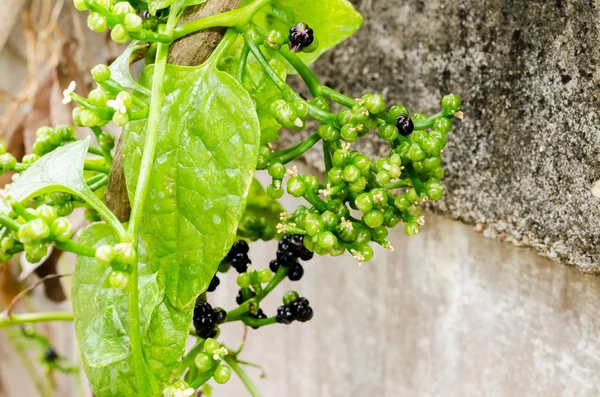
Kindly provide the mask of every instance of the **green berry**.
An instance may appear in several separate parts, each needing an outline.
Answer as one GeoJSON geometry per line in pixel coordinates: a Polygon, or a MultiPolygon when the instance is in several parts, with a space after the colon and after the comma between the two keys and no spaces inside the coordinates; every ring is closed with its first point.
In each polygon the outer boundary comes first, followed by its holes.
{"type": "Polygon", "coordinates": [[[331,142],[339,140],[340,136],[340,131],[329,125],[324,124],[324,125],[319,126],[318,130],[317,131],[320,137],[325,141],[331,142]]]}
{"type": "Polygon", "coordinates": [[[414,162],[419,161],[425,158],[427,156],[426,155],[418,144],[414,143],[410,145],[408,152],[408,157],[414,162]]]}
{"type": "Polygon", "coordinates": [[[338,241],[336,236],[332,233],[328,231],[325,231],[318,234],[317,237],[316,243],[323,249],[329,251],[332,249],[334,245],[336,245],[338,241]]]}
{"type": "Polygon", "coordinates": [[[209,371],[212,367],[214,363],[214,360],[211,354],[208,354],[203,352],[197,355],[194,362],[196,367],[200,373],[204,373],[209,371]]]}
{"type": "Polygon", "coordinates": [[[73,201],[67,201],[57,206],[57,211],[58,215],[62,217],[70,215],[73,211],[75,207],[75,205],[73,201]]]}
{"type": "Polygon", "coordinates": [[[435,179],[431,178],[433,179],[428,180],[426,184],[425,185],[425,191],[428,197],[431,201],[435,201],[440,199],[442,197],[443,193],[443,187],[439,181],[439,180],[435,179]]]}
{"type": "Polygon", "coordinates": [[[112,120],[115,125],[121,127],[126,125],[130,120],[129,115],[126,113],[121,113],[120,111],[116,111],[113,116],[112,120]]]}
{"type": "Polygon", "coordinates": [[[374,253],[372,248],[367,244],[360,244],[360,245],[356,247],[356,251],[363,257],[363,261],[366,262],[370,261],[373,257],[374,253]]]}
{"type": "Polygon", "coordinates": [[[324,225],[325,229],[329,230],[333,230],[337,225],[339,221],[338,222],[338,217],[331,211],[327,210],[320,215],[320,217],[324,225]]]}
{"type": "Polygon", "coordinates": [[[386,124],[381,125],[378,130],[379,134],[380,137],[385,140],[390,142],[396,140],[399,135],[399,131],[397,127],[395,125],[386,123],[386,124]]]}
{"type": "Polygon", "coordinates": [[[58,136],[64,141],[71,141],[75,139],[75,128],[71,125],[60,125],[56,127],[55,131],[58,136]]]}
{"type": "Polygon", "coordinates": [[[129,278],[129,274],[123,271],[115,271],[117,270],[110,272],[109,278],[109,282],[112,288],[119,289],[123,289],[127,287],[128,282],[129,278]]]}
{"type": "Polygon", "coordinates": [[[388,114],[391,118],[396,119],[399,115],[403,114],[407,114],[409,113],[407,109],[403,106],[399,105],[395,105],[389,108],[388,114]]]}
{"type": "Polygon", "coordinates": [[[12,170],[16,167],[17,161],[15,157],[11,154],[9,153],[5,153],[0,155],[0,168],[5,171],[12,170]]]}
{"type": "Polygon", "coordinates": [[[297,177],[290,178],[287,183],[287,189],[288,193],[294,197],[301,197],[306,191],[307,187],[306,183],[302,178],[297,176],[297,177]]]}
{"type": "Polygon", "coordinates": [[[237,284],[242,288],[247,288],[249,287],[251,283],[250,280],[250,276],[248,273],[244,272],[244,273],[239,274],[237,278],[237,284]]]}
{"type": "Polygon", "coordinates": [[[430,138],[434,139],[436,143],[436,144],[440,150],[444,148],[447,142],[446,135],[446,134],[439,131],[434,130],[429,134],[430,138]]]}
{"type": "Polygon", "coordinates": [[[115,144],[115,139],[114,135],[111,134],[103,131],[99,136],[98,139],[100,146],[102,147],[110,150],[114,148],[115,144]]]}
{"type": "Polygon", "coordinates": [[[113,261],[115,260],[116,256],[116,251],[114,247],[110,245],[102,245],[96,249],[95,259],[100,263],[104,265],[110,266],[113,261]]]}
{"type": "Polygon", "coordinates": [[[454,113],[460,109],[461,105],[461,101],[459,97],[453,94],[448,94],[442,98],[442,102],[441,103],[444,110],[454,113]]]}
{"type": "Polygon", "coordinates": [[[124,24],[127,30],[131,32],[136,32],[142,30],[143,21],[142,18],[134,13],[130,13],[126,15],[124,20],[124,24]]]}
{"type": "Polygon", "coordinates": [[[370,211],[373,207],[373,203],[371,195],[368,193],[362,193],[354,201],[357,208],[361,211],[366,212],[370,211]]]}
{"type": "Polygon", "coordinates": [[[429,157],[422,160],[422,164],[425,170],[431,171],[432,170],[440,166],[442,160],[438,157],[429,157]]]}
{"type": "Polygon", "coordinates": [[[120,1],[122,2],[118,2],[114,5],[112,10],[114,15],[121,16],[125,16],[128,14],[136,13],[134,8],[129,2],[125,1],[120,1]]]}
{"type": "Polygon", "coordinates": [[[328,173],[328,178],[332,185],[337,185],[343,182],[343,174],[344,170],[342,168],[336,167],[332,167],[328,173]]]}
{"type": "Polygon", "coordinates": [[[281,163],[274,163],[269,166],[268,171],[269,175],[274,179],[277,180],[281,180],[284,178],[286,171],[286,166],[281,163]]]}
{"type": "Polygon", "coordinates": [[[127,91],[122,91],[117,95],[116,99],[121,101],[125,107],[128,107],[132,105],[133,98],[131,94],[127,91]]]}
{"type": "Polygon", "coordinates": [[[332,162],[335,167],[343,167],[345,164],[347,156],[347,152],[341,149],[339,149],[334,151],[332,158],[332,162]]]}
{"type": "Polygon", "coordinates": [[[58,216],[56,208],[48,205],[43,205],[39,206],[35,211],[35,215],[45,221],[47,225],[52,225],[52,223],[56,220],[58,216]]]}
{"type": "Polygon", "coordinates": [[[431,176],[437,178],[435,179],[441,180],[444,176],[444,171],[442,167],[441,166],[431,170],[431,176]]]}
{"type": "Polygon", "coordinates": [[[284,193],[283,189],[272,184],[271,184],[267,187],[266,192],[269,197],[273,199],[278,199],[282,197],[284,193]]]}
{"type": "Polygon", "coordinates": [[[271,30],[267,36],[265,42],[264,41],[264,46],[272,50],[278,51],[285,42],[286,38],[284,34],[276,30],[271,30]]]}
{"type": "Polygon", "coordinates": [[[383,224],[384,220],[384,216],[382,212],[380,210],[374,209],[363,214],[363,215],[362,219],[365,224],[371,228],[375,228],[379,227],[383,224]]]}
{"type": "Polygon", "coordinates": [[[115,25],[111,32],[111,36],[112,40],[116,42],[116,43],[123,44],[129,41],[131,38],[126,28],[123,24],[119,24],[115,25]]]}
{"type": "Polygon", "coordinates": [[[356,237],[354,241],[358,244],[365,244],[371,241],[371,236],[372,238],[371,232],[369,229],[363,226],[359,226],[357,231],[356,237]]]}
{"type": "Polygon", "coordinates": [[[356,181],[349,183],[348,187],[349,191],[355,194],[358,194],[364,191],[366,187],[367,183],[367,181],[365,177],[361,176],[356,181]]]}
{"type": "Polygon", "coordinates": [[[115,245],[116,257],[120,262],[130,265],[135,265],[137,260],[137,256],[135,250],[130,243],[120,243],[115,245]]]}
{"type": "Polygon", "coordinates": [[[27,260],[31,263],[35,263],[39,262],[47,255],[48,251],[48,247],[44,244],[25,244],[24,248],[26,255],[27,260]]]}
{"type": "Polygon", "coordinates": [[[100,122],[101,120],[99,116],[95,111],[88,109],[83,109],[80,116],[81,121],[82,125],[88,127],[92,127],[97,126],[100,122]]]}
{"type": "Polygon", "coordinates": [[[217,350],[218,350],[222,347],[220,345],[215,339],[211,338],[206,339],[206,340],[203,348],[206,353],[211,355],[215,354],[217,350]]]}
{"type": "Polygon", "coordinates": [[[290,290],[285,293],[283,297],[283,304],[287,306],[296,301],[300,298],[299,294],[295,291],[290,290]]]}
{"type": "Polygon", "coordinates": [[[77,10],[80,11],[84,11],[88,10],[85,0],[73,0],[74,5],[77,10]]]}
{"type": "Polygon", "coordinates": [[[372,231],[372,238],[377,241],[381,241],[385,240],[388,236],[388,229],[385,227],[381,226],[381,227],[374,228],[372,231]]]}
{"type": "Polygon", "coordinates": [[[388,171],[387,171],[391,178],[394,179],[399,178],[401,174],[401,168],[397,165],[391,165],[388,171]]]}
{"type": "Polygon", "coordinates": [[[109,98],[107,93],[102,88],[98,87],[90,92],[88,96],[88,100],[92,105],[97,106],[105,106],[109,98]]]}
{"type": "Polygon", "coordinates": [[[406,235],[411,237],[416,235],[419,231],[419,226],[417,222],[407,222],[405,225],[404,230],[406,235]]]}
{"type": "Polygon", "coordinates": [[[434,122],[434,124],[431,130],[438,131],[443,133],[447,133],[451,131],[452,127],[452,120],[448,118],[443,117],[438,119],[434,122]]]}
{"type": "Polygon", "coordinates": [[[72,117],[74,122],[76,126],[81,127],[83,127],[83,125],[81,121],[81,114],[83,109],[81,107],[77,107],[73,109],[72,113],[72,117]]]}
{"type": "MultiPolygon", "coordinates": [[[[304,221],[304,226],[305,230],[310,237],[314,237],[324,229],[324,224],[319,215],[313,214],[307,214],[304,221]]],[[[308,239],[303,239],[306,240],[308,239]]]]}
{"type": "Polygon", "coordinates": [[[406,195],[400,195],[396,197],[394,201],[394,205],[398,210],[403,211],[407,210],[412,204],[412,202],[408,199],[406,195]]]}
{"type": "Polygon", "coordinates": [[[227,366],[222,364],[218,366],[218,367],[215,371],[213,378],[217,384],[224,384],[228,382],[231,377],[231,369],[227,366]]]}
{"type": "Polygon", "coordinates": [[[376,182],[381,185],[389,182],[391,177],[390,176],[388,172],[384,170],[381,171],[376,174],[376,182]]]}
{"type": "Polygon", "coordinates": [[[303,119],[308,115],[309,107],[307,102],[302,100],[303,101],[295,101],[292,103],[292,107],[293,107],[297,116],[303,119]]]}
{"type": "Polygon", "coordinates": [[[412,188],[406,192],[406,196],[412,203],[417,202],[420,198],[416,191],[416,189],[412,188]]]}
{"type": "Polygon", "coordinates": [[[95,66],[91,71],[93,79],[98,82],[100,83],[109,80],[111,77],[111,71],[109,67],[103,64],[98,64],[100,65],[95,66]]]}
{"type": "Polygon", "coordinates": [[[11,237],[7,236],[5,238],[4,236],[0,242],[0,249],[5,252],[13,249],[15,244],[15,239],[11,237]]]}
{"type": "Polygon", "coordinates": [[[367,94],[362,97],[365,106],[371,113],[376,114],[384,111],[386,107],[386,104],[384,99],[381,95],[377,94],[373,95],[374,94],[367,94]]]}
{"type": "Polygon", "coordinates": [[[358,132],[355,126],[351,124],[346,124],[342,127],[340,135],[343,140],[347,142],[355,142],[358,138],[358,132]]]}
{"type": "Polygon", "coordinates": [[[301,177],[304,181],[306,183],[307,187],[308,188],[314,191],[318,190],[318,189],[320,185],[319,179],[315,176],[310,174],[303,174],[301,177]]]}
{"type": "Polygon", "coordinates": [[[361,173],[360,169],[356,166],[352,164],[346,166],[343,171],[343,179],[347,182],[352,182],[356,181],[361,177],[361,173]]]}
{"type": "Polygon", "coordinates": [[[329,112],[330,108],[328,101],[324,98],[319,96],[314,98],[310,101],[312,105],[324,111],[329,112]]]}
{"type": "MultiPolygon", "coordinates": [[[[71,222],[68,218],[61,217],[56,219],[52,222],[51,228],[52,234],[55,240],[61,242],[67,241],[72,238],[73,232],[73,228],[71,222]]],[[[58,209],[57,212],[58,215],[58,209]]]]}
{"type": "Polygon", "coordinates": [[[353,155],[353,164],[357,166],[360,170],[366,170],[370,168],[371,162],[369,158],[365,155],[361,153],[357,152],[353,155]]]}
{"type": "Polygon", "coordinates": [[[258,278],[261,283],[266,283],[270,282],[273,278],[274,274],[273,273],[270,269],[264,268],[259,270],[258,271],[258,278]]]}
{"type": "Polygon", "coordinates": [[[87,20],[87,24],[90,29],[95,32],[100,33],[104,31],[106,29],[107,25],[107,21],[106,17],[100,14],[95,12],[91,12],[88,16],[87,20]]]}

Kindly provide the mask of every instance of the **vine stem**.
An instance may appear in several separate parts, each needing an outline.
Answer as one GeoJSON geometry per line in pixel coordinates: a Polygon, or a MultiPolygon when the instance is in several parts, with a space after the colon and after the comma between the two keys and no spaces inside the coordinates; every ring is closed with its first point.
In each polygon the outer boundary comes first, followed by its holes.
{"type": "Polygon", "coordinates": [[[261,397],[260,393],[252,381],[246,373],[240,366],[238,360],[234,357],[228,355],[224,357],[224,361],[231,367],[238,376],[242,382],[243,382],[247,389],[250,393],[252,397],[261,397]]]}
{"type": "MultiPolygon", "coordinates": [[[[160,43],[157,50],[153,80],[149,116],[143,154],[136,188],[128,231],[133,246],[137,253],[139,227],[145,203],[155,156],[158,137],[158,130],[164,98],[164,84],[169,46],[168,44],[160,43]]],[[[129,292],[128,299],[128,305],[129,335],[131,343],[133,367],[137,389],[140,396],[149,397],[152,393],[146,374],[147,368],[144,359],[142,343],[139,302],[139,261],[132,269],[129,279],[128,288],[129,292]]],[[[171,13],[168,20],[165,33],[172,36],[177,19],[177,13],[171,13]]]]}
{"type": "Polygon", "coordinates": [[[63,312],[45,312],[41,313],[34,313],[16,314],[8,316],[0,316],[0,328],[5,328],[11,326],[25,324],[29,323],[50,322],[54,321],[63,322],[73,321],[73,313],[63,312]]]}

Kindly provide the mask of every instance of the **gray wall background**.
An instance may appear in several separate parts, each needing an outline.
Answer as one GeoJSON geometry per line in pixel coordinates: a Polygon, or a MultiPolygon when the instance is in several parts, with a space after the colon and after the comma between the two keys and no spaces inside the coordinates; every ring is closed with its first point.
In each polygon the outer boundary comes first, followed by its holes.
{"type": "MultiPolygon", "coordinates": [[[[352,1],[365,15],[365,25],[359,34],[314,66],[325,82],[354,97],[366,91],[381,91],[390,101],[402,103],[414,111],[435,112],[442,94],[452,91],[462,96],[466,117],[450,136],[444,158],[447,165],[446,195],[433,209],[440,215],[429,214],[421,234],[409,240],[400,229],[390,236],[396,252],[377,251],[375,260],[360,267],[347,257],[308,262],[305,276],[300,282],[287,284],[311,300],[316,318],[307,324],[278,325],[251,332],[242,358],[264,365],[268,377],[258,381],[259,371],[249,370],[265,397],[344,397],[364,394],[378,396],[597,396],[600,353],[598,345],[600,280],[580,272],[598,273],[599,202],[590,193],[590,185],[600,177],[598,156],[599,4],[590,0],[430,0],[356,0],[352,1]],[[536,251],[556,261],[540,257],[536,251]]],[[[35,395],[10,347],[0,339],[0,376],[4,381],[0,396],[35,395]]],[[[24,70],[24,58],[17,31],[0,55],[0,71],[24,70]]],[[[52,324],[48,329],[61,352],[77,355],[69,325],[52,324]]],[[[231,307],[235,293],[235,279],[224,277],[213,304],[231,307]]],[[[274,243],[252,249],[254,263],[266,266],[274,254],[274,243]]],[[[235,377],[228,385],[216,388],[215,396],[245,396],[241,384],[235,377]]],[[[238,344],[243,331],[234,325],[224,328],[223,340],[230,348],[238,344]]],[[[5,72],[0,75],[0,88],[20,89],[18,75],[5,72]]],[[[57,376],[59,396],[73,396],[71,381],[57,376]]],[[[375,155],[382,149],[378,141],[362,142],[362,147],[375,155]]],[[[266,312],[273,313],[281,301],[276,293],[267,301],[266,312]]],[[[307,156],[307,161],[318,168],[318,152],[307,156]]],[[[43,309],[54,310],[58,307],[45,304],[43,309]]]]}

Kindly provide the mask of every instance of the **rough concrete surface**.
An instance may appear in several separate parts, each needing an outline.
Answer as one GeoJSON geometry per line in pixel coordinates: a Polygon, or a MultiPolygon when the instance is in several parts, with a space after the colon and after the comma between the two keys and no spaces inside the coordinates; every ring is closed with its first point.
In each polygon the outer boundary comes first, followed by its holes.
{"type": "MultiPolygon", "coordinates": [[[[365,17],[365,25],[357,35],[318,62],[313,69],[328,84],[354,97],[366,92],[381,92],[391,101],[404,104],[412,111],[437,112],[442,94],[453,92],[461,96],[466,117],[449,137],[447,149],[444,153],[447,192],[435,208],[440,212],[474,225],[487,235],[510,241],[517,245],[532,246],[549,258],[576,265],[585,273],[600,273],[600,255],[597,242],[600,235],[600,200],[591,196],[590,187],[600,176],[599,114],[600,84],[600,4],[591,0],[435,0],[430,1],[352,0],[365,17]]],[[[362,143],[372,154],[382,150],[380,141],[362,143]]],[[[313,166],[322,164],[317,152],[307,158],[313,166]]]]}

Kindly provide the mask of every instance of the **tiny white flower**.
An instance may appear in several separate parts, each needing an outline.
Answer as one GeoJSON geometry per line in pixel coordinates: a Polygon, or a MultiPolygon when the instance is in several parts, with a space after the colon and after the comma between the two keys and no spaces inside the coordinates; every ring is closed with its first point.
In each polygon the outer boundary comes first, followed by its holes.
{"type": "Polygon", "coordinates": [[[299,128],[302,128],[304,125],[303,121],[299,118],[296,118],[294,121],[294,125],[299,128]]]}
{"type": "Polygon", "coordinates": [[[293,166],[294,167],[290,170],[289,168],[286,173],[290,177],[294,177],[298,175],[298,173],[297,166],[293,166]]]}
{"type": "Polygon", "coordinates": [[[72,102],[71,94],[75,91],[76,87],[76,82],[72,81],[67,88],[63,92],[63,98],[62,102],[63,104],[67,104],[72,102]]]}
{"type": "Polygon", "coordinates": [[[351,253],[358,264],[358,266],[361,266],[365,259],[363,255],[356,251],[356,250],[353,249],[352,248],[351,253]]]}
{"type": "Polygon", "coordinates": [[[281,221],[284,221],[290,218],[290,216],[287,212],[283,211],[284,212],[281,212],[279,217],[281,221]]]}
{"type": "Polygon", "coordinates": [[[122,100],[117,98],[118,99],[112,100],[108,100],[107,102],[107,106],[108,106],[119,112],[123,114],[127,114],[127,109],[122,100]]]}

